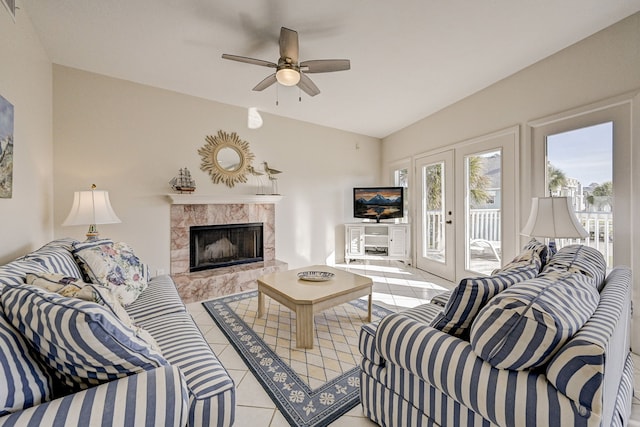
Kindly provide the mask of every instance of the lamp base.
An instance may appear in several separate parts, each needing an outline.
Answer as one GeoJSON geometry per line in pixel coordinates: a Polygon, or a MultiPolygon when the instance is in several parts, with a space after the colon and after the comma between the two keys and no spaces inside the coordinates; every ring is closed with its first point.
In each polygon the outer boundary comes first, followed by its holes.
{"type": "Polygon", "coordinates": [[[96,224],[91,224],[89,227],[87,234],[86,232],[87,241],[91,241],[98,240],[99,238],[99,232],[98,232],[96,224]]]}

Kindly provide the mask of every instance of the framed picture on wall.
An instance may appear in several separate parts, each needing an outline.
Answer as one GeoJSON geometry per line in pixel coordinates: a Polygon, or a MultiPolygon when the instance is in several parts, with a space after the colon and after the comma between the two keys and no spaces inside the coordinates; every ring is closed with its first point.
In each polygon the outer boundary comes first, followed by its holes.
{"type": "Polygon", "coordinates": [[[4,5],[12,17],[15,23],[16,15],[16,0],[0,0],[4,5]]]}
{"type": "Polygon", "coordinates": [[[12,198],[13,161],[13,146],[14,124],[14,107],[10,102],[0,95],[0,198],[12,198]]]}

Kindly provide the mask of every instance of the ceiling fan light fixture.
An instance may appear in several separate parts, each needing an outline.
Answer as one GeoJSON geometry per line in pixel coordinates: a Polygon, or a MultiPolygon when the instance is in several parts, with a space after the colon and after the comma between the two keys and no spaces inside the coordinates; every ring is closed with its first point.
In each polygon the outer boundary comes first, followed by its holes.
{"type": "Polygon", "coordinates": [[[297,84],[300,80],[300,73],[296,70],[292,68],[280,68],[276,73],[276,78],[279,83],[285,86],[293,86],[297,84]]]}

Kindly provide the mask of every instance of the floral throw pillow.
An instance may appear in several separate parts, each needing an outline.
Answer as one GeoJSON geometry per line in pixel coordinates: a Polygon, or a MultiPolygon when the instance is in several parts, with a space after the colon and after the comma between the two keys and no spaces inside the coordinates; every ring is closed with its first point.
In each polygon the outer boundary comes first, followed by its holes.
{"type": "Polygon", "coordinates": [[[93,283],[109,288],[124,307],[134,302],[147,286],[147,276],[145,272],[145,268],[133,251],[126,243],[98,242],[94,245],[84,243],[74,250],[74,256],[78,259],[79,263],[93,283]]]}

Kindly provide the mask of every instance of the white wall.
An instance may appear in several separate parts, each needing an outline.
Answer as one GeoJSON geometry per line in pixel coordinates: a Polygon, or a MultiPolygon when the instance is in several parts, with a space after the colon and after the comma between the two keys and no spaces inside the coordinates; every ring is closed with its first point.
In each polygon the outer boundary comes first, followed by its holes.
{"type": "MultiPolygon", "coordinates": [[[[515,125],[521,125],[521,170],[530,172],[531,156],[527,151],[529,134],[527,123],[537,119],[570,110],[632,91],[640,89],[640,13],[636,13],[620,22],[521,71],[388,137],[383,139],[383,165],[388,165],[398,160],[486,134],[515,125]]],[[[640,156],[636,148],[640,142],[637,131],[640,127],[638,111],[640,107],[636,102],[634,106],[635,116],[633,125],[631,170],[624,171],[637,179],[640,175],[640,156]]],[[[640,230],[633,219],[630,224],[626,224],[630,238],[631,254],[622,254],[633,261],[632,266],[637,272],[640,267],[640,241],[638,237],[640,230]]],[[[640,212],[640,196],[637,189],[633,187],[631,205],[632,218],[636,218],[640,212]]],[[[528,213],[529,199],[522,198],[511,203],[520,203],[520,230],[528,213]]],[[[520,194],[530,195],[530,176],[520,175],[520,194]]],[[[640,327],[636,327],[633,347],[640,347],[640,327]]],[[[634,288],[640,287],[640,275],[636,273],[634,288]]],[[[640,292],[635,290],[635,297],[640,304],[640,292]]]]}
{"type": "Polygon", "coordinates": [[[14,105],[14,145],[13,198],[0,199],[0,265],[42,245],[52,238],[53,175],[52,168],[52,86],[51,63],[46,55],[27,15],[19,8],[15,24],[4,7],[0,6],[0,78],[0,94],[14,105]]]}
{"type": "Polygon", "coordinates": [[[383,164],[387,164],[413,155],[483,135],[518,124],[525,124],[529,121],[558,112],[571,109],[635,89],[640,88],[640,12],[491,86],[405,128],[383,139],[383,164]]]}
{"type": "Polygon", "coordinates": [[[257,167],[266,159],[271,167],[281,170],[278,189],[285,198],[276,206],[276,257],[295,267],[333,262],[336,246],[338,261],[342,261],[344,240],[341,224],[351,220],[351,192],[353,186],[378,184],[381,167],[381,140],[279,117],[263,114],[264,126],[256,131],[247,129],[247,110],[70,68],[54,65],[53,70],[54,100],[54,175],[55,191],[54,224],[56,237],[69,236],[82,239],[87,227],[61,227],[72,203],[73,191],[87,189],[94,183],[101,189],[109,190],[112,204],[123,223],[99,226],[102,235],[129,242],[152,269],[169,271],[169,203],[165,195],[171,192],[167,182],[183,167],[188,166],[197,183],[196,194],[256,194],[256,180],[230,188],[221,184],[213,184],[209,176],[200,170],[201,159],[197,152],[205,143],[205,136],[221,130],[235,132],[250,144],[257,167]]]}

